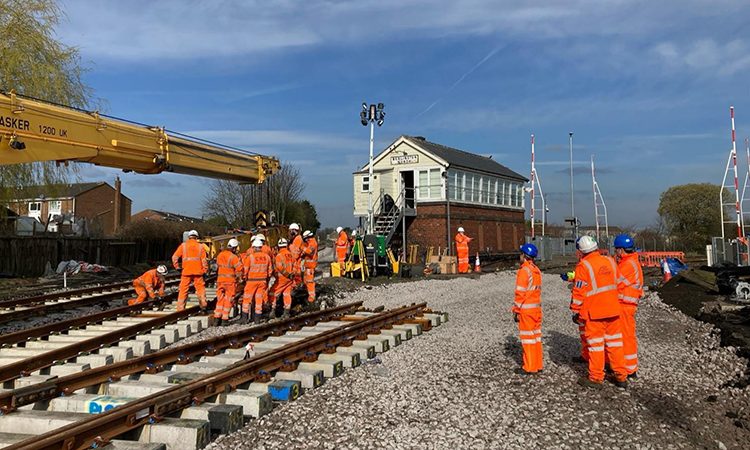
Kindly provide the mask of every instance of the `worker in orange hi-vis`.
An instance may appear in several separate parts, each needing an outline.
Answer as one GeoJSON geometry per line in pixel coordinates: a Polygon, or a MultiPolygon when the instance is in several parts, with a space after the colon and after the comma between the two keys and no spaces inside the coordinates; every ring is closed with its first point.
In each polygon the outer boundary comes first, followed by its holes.
{"type": "Polygon", "coordinates": [[[262,247],[262,251],[266,253],[266,254],[271,258],[272,262],[275,257],[275,254],[272,248],[266,242],[266,238],[263,233],[259,233],[255,236],[254,240],[256,238],[261,240],[263,245],[262,247]]]}
{"type": "Polygon", "coordinates": [[[543,370],[543,358],[541,325],[542,321],[541,294],[541,287],[542,277],[539,268],[533,263],[538,253],[537,247],[532,244],[525,244],[520,247],[521,266],[517,273],[515,292],[515,301],[512,310],[514,314],[514,320],[518,323],[520,339],[523,351],[523,367],[515,372],[524,375],[533,374],[543,370]]]}
{"type": "Polygon", "coordinates": [[[249,322],[250,309],[254,301],[254,313],[255,311],[254,323],[260,323],[263,313],[264,306],[268,304],[268,282],[273,272],[273,263],[271,258],[267,253],[263,251],[263,241],[256,236],[251,245],[250,254],[246,256],[244,264],[244,272],[246,281],[243,296],[241,319],[240,323],[245,324],[249,322]]]}
{"type": "Polygon", "coordinates": [[[308,302],[315,305],[316,299],[315,284],[314,280],[315,274],[315,270],[317,266],[318,256],[318,244],[312,232],[307,229],[302,235],[304,245],[302,248],[302,253],[304,268],[303,280],[306,286],[308,293],[308,302]]]}
{"type": "MultiPolygon", "coordinates": [[[[296,223],[292,223],[289,227],[289,243],[288,248],[293,258],[294,262],[295,272],[303,273],[302,254],[302,249],[304,245],[303,239],[301,235],[300,226],[296,223]]],[[[302,282],[302,277],[295,279],[295,286],[302,282]]]]}
{"type": "Polygon", "coordinates": [[[620,303],[623,328],[624,351],[625,367],[628,373],[628,378],[637,378],[638,364],[637,349],[636,322],[635,318],[639,302],[643,295],[643,272],[633,240],[627,233],[615,237],[614,244],[620,277],[618,284],[618,296],[620,303]]]}
{"type": "Polygon", "coordinates": [[[577,247],[584,254],[575,271],[575,280],[571,298],[571,309],[574,313],[573,320],[577,325],[580,318],[584,323],[586,343],[588,352],[588,377],[581,377],[577,383],[587,387],[601,387],[605,377],[605,354],[611,368],[614,372],[615,383],[618,387],[627,388],[627,372],[624,361],[621,309],[618,298],[617,285],[620,277],[616,263],[611,257],[601,255],[598,251],[598,244],[591,236],[583,236],[577,240],[577,247]]]}
{"type": "Polygon", "coordinates": [[[458,227],[455,239],[456,251],[458,263],[458,273],[470,273],[469,254],[469,243],[474,239],[465,235],[465,231],[463,227],[458,227]]]}
{"type": "Polygon", "coordinates": [[[207,306],[203,276],[208,270],[208,262],[206,248],[198,242],[199,234],[195,229],[188,232],[188,240],[179,246],[172,256],[172,262],[175,269],[182,270],[177,305],[177,311],[184,311],[190,285],[194,285],[200,306],[204,310],[207,306]]]}
{"type": "Polygon", "coordinates": [[[340,267],[342,275],[345,271],[345,267],[346,257],[349,250],[349,241],[346,231],[341,227],[337,227],[336,231],[338,235],[335,245],[336,256],[336,260],[340,267]]]}
{"type": "Polygon", "coordinates": [[[288,318],[290,314],[292,299],[291,295],[295,286],[294,279],[301,274],[295,269],[294,262],[292,255],[288,249],[288,241],[283,238],[279,240],[277,245],[279,250],[275,258],[274,265],[274,272],[276,278],[273,289],[273,299],[272,303],[273,309],[271,318],[275,318],[275,310],[276,300],[280,294],[283,296],[283,300],[284,310],[282,318],[288,318]]]}
{"type": "Polygon", "coordinates": [[[216,296],[217,300],[212,322],[213,326],[220,326],[223,320],[226,325],[231,311],[234,306],[234,299],[236,292],[238,283],[240,283],[243,277],[243,264],[240,257],[237,254],[240,245],[238,239],[232,238],[227,242],[227,248],[221,251],[217,257],[216,261],[218,269],[217,272],[217,285],[216,296]]]}
{"type": "Polygon", "coordinates": [[[164,265],[159,265],[157,268],[149,270],[133,281],[133,284],[137,297],[132,299],[128,300],[128,305],[133,305],[142,303],[148,298],[154,300],[157,296],[157,291],[158,289],[158,297],[164,297],[165,280],[163,279],[167,272],[167,267],[164,265]]]}

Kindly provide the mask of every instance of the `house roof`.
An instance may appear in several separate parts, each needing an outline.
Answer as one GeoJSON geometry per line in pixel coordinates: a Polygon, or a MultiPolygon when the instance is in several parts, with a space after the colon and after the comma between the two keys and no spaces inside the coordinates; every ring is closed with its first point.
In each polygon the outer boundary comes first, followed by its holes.
{"type": "Polygon", "coordinates": [[[489,157],[484,156],[432,142],[428,141],[423,137],[419,136],[404,136],[410,143],[419,147],[431,153],[447,162],[451,166],[458,167],[502,176],[521,181],[529,181],[526,177],[508,168],[489,157]]]}
{"type": "MultiPolygon", "coordinates": [[[[84,183],[56,184],[48,185],[29,186],[16,191],[15,200],[21,200],[42,198],[49,199],[67,198],[76,197],[90,190],[103,185],[106,185],[113,189],[112,186],[105,182],[86,182],[84,183]]],[[[131,199],[123,194],[126,199],[133,201],[131,199]]]]}
{"type": "Polygon", "coordinates": [[[171,221],[184,221],[196,223],[205,221],[202,219],[169,212],[151,209],[146,209],[133,215],[134,216],[138,216],[148,212],[154,213],[163,216],[164,220],[171,221]]]}

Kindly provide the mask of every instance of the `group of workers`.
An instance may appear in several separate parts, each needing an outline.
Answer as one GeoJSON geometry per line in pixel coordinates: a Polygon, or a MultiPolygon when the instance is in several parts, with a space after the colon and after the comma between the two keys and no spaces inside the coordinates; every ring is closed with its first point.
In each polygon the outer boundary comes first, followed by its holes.
{"type": "MultiPolygon", "coordinates": [[[[212,317],[212,324],[216,326],[228,323],[232,309],[236,306],[241,293],[241,303],[240,324],[249,324],[252,309],[254,313],[254,323],[259,323],[265,316],[265,312],[270,309],[268,318],[276,318],[276,301],[280,296],[283,300],[283,318],[289,317],[292,304],[292,292],[303,282],[306,287],[309,305],[317,305],[314,280],[318,257],[318,244],[313,232],[307,230],[302,233],[299,225],[294,223],[289,226],[289,239],[279,238],[275,250],[266,243],[266,237],[260,232],[251,238],[251,246],[244,252],[240,252],[240,243],[235,237],[228,241],[226,247],[216,257],[217,274],[216,283],[216,304],[212,317]]],[[[205,246],[198,242],[199,234],[196,230],[190,230],[186,241],[180,244],[172,256],[173,267],[181,272],[177,303],[177,311],[184,311],[190,286],[194,286],[201,310],[208,307],[204,278],[209,269],[208,255],[205,246]]],[[[168,267],[161,265],[146,272],[133,282],[138,297],[129,301],[130,306],[147,300],[164,296],[164,278],[168,267]]]]}
{"type": "MultiPolygon", "coordinates": [[[[588,363],[588,376],[580,378],[578,383],[587,387],[601,388],[605,378],[605,364],[613,371],[614,385],[625,388],[629,379],[636,378],[638,369],[636,326],[635,317],[638,305],[643,293],[643,273],[633,240],[629,235],[623,234],[614,239],[615,258],[601,254],[595,239],[589,236],[582,236],[575,242],[580,258],[574,272],[562,275],[563,280],[573,282],[570,305],[573,322],[578,326],[581,342],[581,354],[576,360],[588,363]]],[[[532,244],[525,244],[520,247],[521,268],[517,272],[514,303],[512,310],[514,321],[518,323],[519,335],[523,351],[523,366],[516,371],[523,376],[543,371],[542,340],[541,273],[535,262],[539,250],[532,244]]]]}

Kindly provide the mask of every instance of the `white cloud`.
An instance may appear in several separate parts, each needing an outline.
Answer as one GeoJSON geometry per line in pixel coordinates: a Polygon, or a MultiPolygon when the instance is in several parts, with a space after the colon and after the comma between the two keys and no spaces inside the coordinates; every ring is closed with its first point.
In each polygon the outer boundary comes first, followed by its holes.
{"type": "Polygon", "coordinates": [[[736,39],[723,43],[717,42],[713,39],[701,39],[691,42],[680,44],[672,42],[662,42],[652,47],[652,52],[669,68],[675,70],[683,70],[687,69],[713,76],[717,75],[733,75],[743,70],[750,68],[750,47],[746,41],[740,39],[736,39]]]}

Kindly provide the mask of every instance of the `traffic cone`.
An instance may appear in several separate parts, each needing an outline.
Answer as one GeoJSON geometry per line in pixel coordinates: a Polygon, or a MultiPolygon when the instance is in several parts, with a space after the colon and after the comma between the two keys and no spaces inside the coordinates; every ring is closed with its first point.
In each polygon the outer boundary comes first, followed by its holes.
{"type": "Polygon", "coordinates": [[[663,279],[663,283],[667,283],[672,277],[672,275],[668,264],[666,259],[665,258],[662,262],[663,279]]]}
{"type": "Polygon", "coordinates": [[[478,273],[481,273],[481,269],[480,264],[479,254],[477,252],[475,260],[475,267],[474,271],[478,273]]]}

